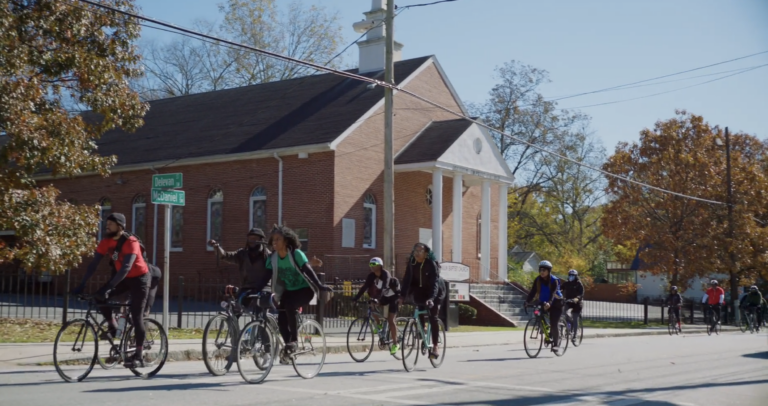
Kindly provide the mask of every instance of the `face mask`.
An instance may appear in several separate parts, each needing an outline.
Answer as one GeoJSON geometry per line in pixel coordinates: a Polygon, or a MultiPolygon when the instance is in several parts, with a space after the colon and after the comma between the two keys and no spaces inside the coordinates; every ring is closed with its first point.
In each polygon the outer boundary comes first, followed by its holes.
{"type": "Polygon", "coordinates": [[[570,280],[568,281],[575,281],[576,277],[577,276],[570,275],[568,279],[570,280]]]}
{"type": "Polygon", "coordinates": [[[258,243],[256,242],[250,242],[249,240],[248,245],[250,248],[254,248],[257,247],[258,243]]]}

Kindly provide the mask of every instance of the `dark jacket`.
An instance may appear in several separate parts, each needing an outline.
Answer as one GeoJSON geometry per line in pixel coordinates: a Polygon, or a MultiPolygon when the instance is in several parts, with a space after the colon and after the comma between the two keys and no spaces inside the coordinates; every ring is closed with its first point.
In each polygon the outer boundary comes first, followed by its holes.
{"type": "Polygon", "coordinates": [[[667,298],[665,303],[666,303],[673,306],[681,306],[683,302],[683,299],[680,293],[670,293],[667,298]]]}
{"type": "Polygon", "coordinates": [[[391,283],[391,275],[389,271],[382,269],[379,277],[377,277],[373,271],[369,273],[364,284],[353,299],[355,301],[359,300],[367,290],[375,286],[378,292],[377,296],[372,298],[379,300],[389,291],[396,294],[397,292],[391,290],[390,281],[391,283]]]}
{"type": "Polygon", "coordinates": [[[562,291],[566,300],[573,299],[578,299],[580,303],[583,299],[585,290],[583,285],[578,276],[574,281],[567,281],[563,283],[562,287],[562,291]]]}
{"type": "Polygon", "coordinates": [[[265,276],[272,274],[266,268],[266,259],[270,256],[270,251],[265,247],[261,247],[256,256],[255,261],[251,261],[249,253],[249,248],[245,247],[234,251],[225,251],[221,258],[227,262],[237,264],[242,278],[242,288],[255,288],[265,276]]]}
{"type": "Polygon", "coordinates": [[[563,298],[561,288],[561,280],[558,278],[550,274],[548,285],[543,279],[541,276],[537,276],[533,283],[532,287],[526,300],[530,304],[536,296],[539,295],[539,300],[543,302],[540,294],[543,286],[549,286],[550,296],[547,302],[551,303],[556,300],[562,300],[563,298]]]}
{"type": "Polygon", "coordinates": [[[404,297],[411,295],[419,300],[434,300],[437,298],[439,289],[439,269],[436,262],[428,258],[422,263],[409,260],[406,269],[405,275],[401,283],[401,293],[404,297]]]}

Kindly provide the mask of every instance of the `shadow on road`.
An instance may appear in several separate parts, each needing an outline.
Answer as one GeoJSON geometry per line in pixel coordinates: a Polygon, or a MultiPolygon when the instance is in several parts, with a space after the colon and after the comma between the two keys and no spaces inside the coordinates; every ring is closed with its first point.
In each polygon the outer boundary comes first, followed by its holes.
{"type": "Polygon", "coordinates": [[[768,359],[768,351],[764,351],[766,352],[761,352],[748,354],[744,354],[741,356],[748,358],[764,359],[768,359]]]}
{"type": "Polygon", "coordinates": [[[134,387],[112,388],[98,389],[83,391],[86,393],[120,393],[143,392],[171,391],[188,390],[217,390],[224,391],[226,386],[238,385],[242,384],[241,382],[235,383],[229,382],[211,383],[195,382],[193,383],[183,383],[160,385],[134,387]]]}
{"type": "Polygon", "coordinates": [[[532,358],[526,357],[512,357],[510,358],[505,358],[483,359],[474,359],[470,360],[458,361],[459,362],[498,362],[502,361],[523,360],[528,360],[532,358]]]}
{"type": "Polygon", "coordinates": [[[351,371],[322,372],[318,376],[318,378],[347,377],[354,376],[370,376],[380,374],[390,373],[397,372],[403,372],[402,367],[397,369],[389,369],[369,371],[358,371],[360,372],[351,371]]]}

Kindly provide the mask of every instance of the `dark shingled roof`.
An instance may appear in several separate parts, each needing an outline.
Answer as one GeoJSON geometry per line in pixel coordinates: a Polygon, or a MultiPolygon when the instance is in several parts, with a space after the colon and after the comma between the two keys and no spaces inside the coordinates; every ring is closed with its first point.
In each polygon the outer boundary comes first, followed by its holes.
{"type": "Polygon", "coordinates": [[[432,122],[395,158],[395,165],[425,162],[430,162],[435,161],[446,152],[449,147],[473,124],[464,118],[444,121],[436,121],[432,122]]]}
{"type": "MultiPolygon", "coordinates": [[[[332,142],[385,96],[383,88],[367,89],[367,83],[331,74],[322,74],[308,77],[151,101],[144,126],[132,134],[119,130],[107,132],[97,143],[100,155],[118,155],[118,166],[168,160],[249,152],[332,142]]],[[[430,57],[422,57],[395,63],[395,77],[401,82],[414,73],[430,57]]],[[[383,80],[383,71],[362,74],[383,80]]],[[[357,73],[357,68],[347,72],[357,73]]]]}

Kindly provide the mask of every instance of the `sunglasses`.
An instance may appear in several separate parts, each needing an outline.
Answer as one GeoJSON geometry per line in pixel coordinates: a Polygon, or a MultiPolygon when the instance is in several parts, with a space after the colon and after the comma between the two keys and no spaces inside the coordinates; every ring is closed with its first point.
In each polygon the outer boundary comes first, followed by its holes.
{"type": "Polygon", "coordinates": [[[370,267],[380,266],[380,264],[372,262],[370,263],[369,264],[370,267]]]}
{"type": "Polygon", "coordinates": [[[540,273],[545,272],[549,272],[549,269],[544,268],[540,268],[539,271],[540,273]]]}

